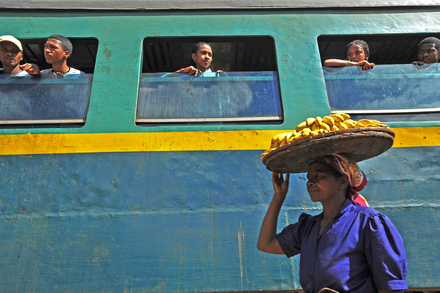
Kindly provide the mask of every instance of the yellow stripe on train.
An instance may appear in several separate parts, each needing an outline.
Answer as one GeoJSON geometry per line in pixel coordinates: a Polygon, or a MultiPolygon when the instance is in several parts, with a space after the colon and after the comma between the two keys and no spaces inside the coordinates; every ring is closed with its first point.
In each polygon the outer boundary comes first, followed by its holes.
{"type": "MultiPolygon", "coordinates": [[[[289,130],[251,130],[249,131],[212,131],[190,132],[167,132],[145,133],[108,133],[86,134],[35,134],[1,135],[0,150],[0,155],[43,154],[79,153],[124,152],[157,151],[210,151],[233,150],[265,150],[270,146],[271,138],[281,132],[285,132],[289,130]]],[[[410,128],[392,128],[396,135],[393,147],[417,147],[440,146],[440,127],[412,127],[410,128]]]]}

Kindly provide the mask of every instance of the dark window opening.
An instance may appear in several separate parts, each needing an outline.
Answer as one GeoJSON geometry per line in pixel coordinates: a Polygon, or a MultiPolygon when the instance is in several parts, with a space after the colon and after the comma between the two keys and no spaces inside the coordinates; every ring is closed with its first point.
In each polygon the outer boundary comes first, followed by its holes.
{"type": "Polygon", "coordinates": [[[274,38],[270,37],[241,37],[198,37],[176,38],[145,38],[143,45],[143,61],[136,120],[136,124],[144,126],[157,125],[202,123],[207,124],[280,124],[283,120],[282,108],[278,77],[274,38]],[[196,76],[183,73],[173,73],[177,70],[191,65],[191,54],[193,47],[199,42],[204,42],[210,44],[213,54],[211,68],[212,72],[205,72],[196,76]]]}
{"type": "Polygon", "coordinates": [[[346,59],[346,46],[352,41],[358,39],[364,40],[369,46],[370,52],[369,61],[375,63],[376,65],[389,64],[409,64],[417,59],[418,45],[425,37],[435,37],[440,38],[440,34],[436,33],[432,33],[428,34],[415,34],[393,35],[347,35],[329,36],[327,35],[318,37],[318,44],[322,63],[325,59],[346,59]]]}
{"type": "MultiPolygon", "coordinates": [[[[98,40],[94,38],[69,38],[73,46],[73,51],[67,62],[69,66],[77,69],[89,74],[93,74],[95,65],[98,44],[98,40]]],[[[20,39],[23,47],[23,63],[35,63],[42,69],[47,69],[52,68],[51,64],[46,63],[44,55],[44,45],[47,39],[48,38],[41,38],[37,39],[20,39]]]]}
{"type": "Polygon", "coordinates": [[[190,37],[186,38],[146,38],[143,43],[143,64],[142,73],[165,72],[173,72],[179,69],[190,65],[191,57],[191,52],[194,45],[201,41],[209,44],[213,51],[213,59],[211,67],[213,71],[217,70],[228,71],[276,71],[277,69],[274,40],[270,37],[190,37]]]}
{"type": "MultiPolygon", "coordinates": [[[[69,38],[73,46],[73,51],[67,62],[68,66],[75,68],[87,74],[68,74],[62,75],[44,74],[38,77],[25,75],[9,75],[1,74],[0,79],[0,128],[49,128],[80,127],[85,124],[88,108],[98,43],[97,39],[91,38],[69,38]]],[[[21,39],[23,50],[23,63],[33,63],[39,66],[40,70],[53,68],[51,64],[46,63],[44,55],[44,45],[47,38],[21,39]]]]}
{"type": "Polygon", "coordinates": [[[368,61],[375,63],[376,67],[363,71],[361,66],[322,67],[330,106],[333,113],[342,112],[350,114],[355,120],[362,119],[377,119],[384,122],[407,122],[440,121],[440,97],[436,85],[440,79],[440,64],[426,64],[422,66],[410,64],[417,59],[419,41],[427,37],[438,37],[437,34],[377,35],[321,36],[317,38],[322,62],[328,59],[346,59],[345,53],[347,44],[356,39],[365,40],[369,46],[370,54],[368,61]]]}

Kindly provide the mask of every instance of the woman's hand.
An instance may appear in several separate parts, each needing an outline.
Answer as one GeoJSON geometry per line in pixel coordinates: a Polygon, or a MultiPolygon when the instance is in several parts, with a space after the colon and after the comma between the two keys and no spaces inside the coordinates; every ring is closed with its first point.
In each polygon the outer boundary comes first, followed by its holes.
{"type": "Polygon", "coordinates": [[[188,66],[188,67],[177,70],[176,73],[189,73],[191,75],[197,76],[198,73],[202,73],[202,71],[198,69],[193,66],[188,66]]]}
{"type": "Polygon", "coordinates": [[[289,184],[289,179],[290,173],[286,174],[284,179],[282,174],[274,172],[272,174],[272,181],[274,189],[274,195],[261,225],[260,232],[256,248],[264,252],[275,254],[284,254],[284,252],[276,239],[277,223],[280,210],[286,196],[288,190],[289,184]]]}
{"type": "Polygon", "coordinates": [[[363,66],[362,67],[363,70],[367,70],[372,68],[376,65],[373,63],[371,63],[366,60],[362,60],[364,61],[357,62],[357,65],[363,66]]]}
{"type": "Polygon", "coordinates": [[[285,198],[288,191],[289,185],[290,173],[287,173],[283,179],[283,173],[279,173],[273,172],[272,175],[272,180],[274,191],[274,197],[278,197],[284,199],[285,198]]]}

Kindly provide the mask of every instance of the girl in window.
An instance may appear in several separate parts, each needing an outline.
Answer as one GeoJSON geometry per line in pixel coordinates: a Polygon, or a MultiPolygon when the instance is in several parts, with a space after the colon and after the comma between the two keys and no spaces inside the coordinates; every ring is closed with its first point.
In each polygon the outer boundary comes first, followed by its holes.
{"type": "Polygon", "coordinates": [[[362,70],[367,70],[373,68],[375,64],[368,61],[369,53],[369,46],[365,41],[361,40],[354,40],[347,45],[346,54],[346,60],[336,59],[328,59],[324,61],[324,66],[334,67],[351,66],[362,66],[362,70]]]}

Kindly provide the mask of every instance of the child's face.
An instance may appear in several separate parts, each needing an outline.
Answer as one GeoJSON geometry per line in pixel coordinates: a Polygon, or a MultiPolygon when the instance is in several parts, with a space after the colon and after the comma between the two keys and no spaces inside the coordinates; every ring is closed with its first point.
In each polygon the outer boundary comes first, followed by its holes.
{"type": "Polygon", "coordinates": [[[47,63],[51,64],[62,61],[66,60],[69,56],[71,52],[63,50],[61,43],[58,39],[49,38],[46,42],[44,46],[44,55],[47,63]]]}
{"type": "Polygon", "coordinates": [[[364,47],[358,46],[360,45],[352,44],[347,51],[347,60],[355,62],[359,62],[367,59],[368,55],[367,56],[363,48],[364,47]]]}
{"type": "Polygon", "coordinates": [[[419,47],[418,58],[419,61],[423,61],[425,63],[437,63],[437,62],[439,58],[439,53],[437,49],[435,48],[435,44],[431,43],[426,43],[428,44],[424,44],[419,47]]]}

